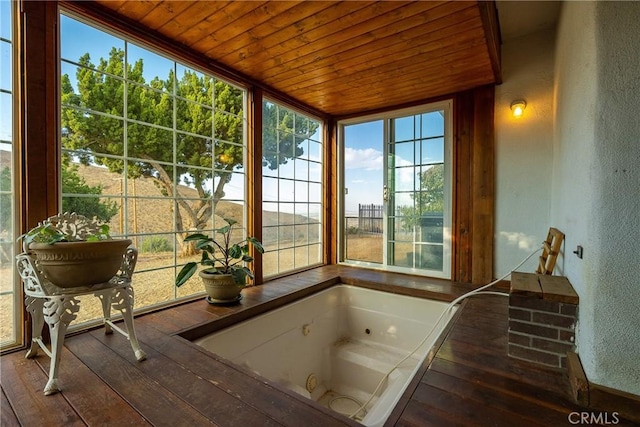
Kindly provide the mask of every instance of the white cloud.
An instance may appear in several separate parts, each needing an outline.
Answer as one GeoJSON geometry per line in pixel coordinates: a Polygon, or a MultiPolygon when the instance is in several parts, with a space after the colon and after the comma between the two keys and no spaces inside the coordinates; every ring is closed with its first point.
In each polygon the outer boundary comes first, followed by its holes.
{"type": "Polygon", "coordinates": [[[348,169],[382,170],[383,164],[383,153],[372,148],[361,149],[345,148],[345,164],[348,169]]]}
{"type": "MultiPolygon", "coordinates": [[[[348,169],[364,169],[368,171],[381,171],[383,168],[383,163],[384,157],[382,152],[372,148],[360,149],[345,147],[345,164],[348,169]]],[[[396,155],[395,162],[395,166],[403,168],[397,169],[400,182],[405,183],[412,183],[415,178],[414,168],[405,168],[402,166],[411,166],[411,162],[396,155]]],[[[351,183],[367,183],[363,179],[356,181],[351,181],[351,183]]]]}
{"type": "Polygon", "coordinates": [[[408,166],[412,166],[413,163],[398,156],[396,156],[395,161],[395,166],[401,168],[397,169],[398,177],[400,182],[406,184],[412,184],[416,178],[415,171],[413,167],[405,167],[408,166]]]}

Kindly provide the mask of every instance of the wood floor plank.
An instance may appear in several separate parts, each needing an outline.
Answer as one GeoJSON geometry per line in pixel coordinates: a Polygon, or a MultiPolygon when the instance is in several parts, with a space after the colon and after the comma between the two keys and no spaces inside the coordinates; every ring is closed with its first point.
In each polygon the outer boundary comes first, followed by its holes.
{"type": "MultiPolygon", "coordinates": [[[[11,406],[23,426],[62,426],[85,426],[85,424],[60,392],[46,397],[43,390],[48,378],[34,359],[24,359],[24,352],[10,354],[2,357],[1,371],[2,387],[11,406]]],[[[38,357],[47,357],[45,354],[38,357]]]]}
{"type": "Polygon", "coordinates": [[[421,382],[414,394],[414,400],[423,404],[431,410],[435,409],[445,413],[449,413],[456,425],[472,425],[504,427],[511,427],[516,426],[523,427],[528,426],[539,427],[539,424],[531,423],[527,423],[525,419],[509,414],[491,405],[484,404],[468,399],[464,399],[439,388],[421,382]]]}
{"type": "Polygon", "coordinates": [[[4,390],[0,390],[0,425],[8,427],[20,426],[20,423],[9,402],[4,390]]]}
{"type": "Polygon", "coordinates": [[[466,299],[468,303],[469,309],[477,313],[489,313],[503,315],[508,315],[508,298],[500,296],[477,295],[466,299]]]}
{"type": "Polygon", "coordinates": [[[491,408],[491,410],[501,411],[506,420],[510,420],[512,425],[520,425],[525,424],[533,426],[561,425],[567,421],[567,416],[571,411],[562,411],[546,410],[540,403],[524,400],[491,387],[486,387],[484,383],[473,383],[435,371],[432,371],[423,378],[422,382],[442,390],[453,396],[457,396],[465,400],[471,400],[482,406],[491,408]]]}
{"type": "Polygon", "coordinates": [[[197,324],[207,321],[213,320],[219,316],[215,314],[199,308],[207,308],[202,305],[203,301],[194,301],[185,305],[185,308],[178,310],[176,306],[170,310],[163,310],[142,315],[135,318],[151,318],[157,325],[160,328],[167,333],[172,333],[176,331],[192,327],[197,324]]]}
{"type": "Polygon", "coordinates": [[[143,322],[140,326],[140,338],[152,348],[175,362],[184,366],[196,375],[209,381],[215,382],[216,386],[234,395],[243,401],[281,423],[288,426],[297,427],[301,419],[305,419],[305,426],[315,426],[319,427],[330,426],[359,425],[328,410],[320,410],[316,408],[314,403],[301,397],[297,398],[292,398],[287,394],[281,392],[275,387],[264,379],[241,369],[193,344],[186,343],[180,338],[168,336],[157,330],[152,325],[143,322]]]}
{"type": "Polygon", "coordinates": [[[523,400],[536,403],[554,411],[561,411],[570,412],[576,410],[580,410],[581,407],[569,400],[569,396],[565,394],[558,394],[527,383],[519,380],[499,375],[459,363],[452,362],[442,359],[434,359],[430,367],[431,370],[437,372],[456,377],[481,387],[488,387],[519,398],[523,400]]]}
{"type": "MultiPolygon", "coordinates": [[[[143,343],[143,349],[147,354],[147,360],[135,366],[150,379],[179,396],[187,403],[216,424],[232,427],[238,427],[254,425],[269,427],[281,425],[263,413],[256,410],[231,393],[220,388],[213,383],[193,373],[186,367],[171,360],[147,345],[143,343]]],[[[106,336],[97,332],[92,332],[92,336],[114,351],[125,360],[132,350],[128,342],[116,336],[106,336]]],[[[216,363],[212,360],[212,364],[216,363]]]]}
{"type": "Polygon", "coordinates": [[[497,354],[491,348],[467,344],[463,345],[456,344],[453,340],[447,340],[441,347],[436,357],[454,362],[458,362],[476,368],[508,377],[514,379],[519,379],[533,385],[561,394],[566,392],[566,380],[557,373],[543,368],[537,368],[533,364],[510,358],[505,354],[497,354]]]}
{"type": "Polygon", "coordinates": [[[473,312],[473,317],[475,318],[490,319],[500,321],[508,321],[508,310],[504,309],[498,310],[492,309],[491,311],[490,307],[494,308],[499,305],[506,303],[506,300],[501,300],[501,297],[495,297],[495,301],[491,303],[487,303],[481,302],[479,303],[472,298],[467,300],[467,309],[473,312]]]}
{"type": "Polygon", "coordinates": [[[175,307],[173,311],[186,317],[191,325],[213,320],[219,317],[219,315],[207,311],[208,304],[203,304],[204,297],[195,300],[187,304],[183,304],[175,307]]]}
{"type": "MultiPolygon", "coordinates": [[[[465,324],[456,322],[455,326],[448,336],[447,338],[464,343],[475,344],[480,344],[493,349],[496,353],[500,351],[507,355],[506,344],[507,346],[506,330],[501,330],[485,328],[479,328],[465,324]]],[[[465,317],[464,315],[460,317],[465,317]]]]}
{"type": "Polygon", "coordinates": [[[244,297],[249,301],[257,303],[269,301],[282,296],[298,291],[303,288],[316,284],[314,281],[310,281],[305,285],[301,282],[292,282],[287,281],[274,286],[268,284],[257,286],[248,287],[243,290],[244,297]]]}
{"type": "MultiPolygon", "coordinates": [[[[88,425],[149,426],[150,424],[137,412],[122,397],[106,384],[72,353],[67,348],[63,347],[59,369],[59,379],[64,397],[74,409],[88,425]],[[95,411],[98,407],[101,411],[95,411]]],[[[51,360],[47,357],[40,357],[38,362],[44,371],[48,372],[51,360]]],[[[129,345],[128,341],[119,335],[120,340],[129,345]]],[[[104,334],[102,328],[95,333],[104,334]]]]}
{"type": "Polygon", "coordinates": [[[65,344],[68,349],[112,388],[118,390],[119,394],[131,404],[133,408],[154,425],[203,425],[216,425],[183,401],[169,390],[159,386],[157,382],[147,376],[125,359],[121,358],[105,345],[95,339],[89,334],[84,333],[66,340],[65,344]]]}
{"type": "Polygon", "coordinates": [[[413,400],[407,406],[403,412],[401,419],[394,425],[397,427],[441,427],[458,426],[457,422],[446,415],[447,413],[425,405],[417,401],[413,400]]]}
{"type": "Polygon", "coordinates": [[[486,317],[480,314],[473,314],[475,315],[469,316],[465,316],[457,321],[458,324],[480,330],[489,330],[493,331],[506,335],[505,333],[508,329],[508,320],[506,315],[501,320],[500,318],[496,319],[490,317],[486,317]]]}
{"type": "Polygon", "coordinates": [[[422,383],[415,392],[411,402],[412,405],[420,405],[422,412],[426,414],[432,414],[444,420],[443,426],[457,426],[484,427],[488,424],[486,421],[469,417],[465,412],[469,412],[469,408],[458,408],[458,405],[462,405],[466,403],[459,400],[453,401],[442,391],[422,383]]]}

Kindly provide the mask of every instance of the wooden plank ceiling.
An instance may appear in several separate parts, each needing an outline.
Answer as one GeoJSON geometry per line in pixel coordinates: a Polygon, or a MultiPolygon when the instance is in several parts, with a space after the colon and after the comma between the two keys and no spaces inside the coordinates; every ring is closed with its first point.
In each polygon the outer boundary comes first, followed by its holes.
{"type": "Polygon", "coordinates": [[[452,93],[500,81],[498,39],[491,36],[498,30],[493,19],[494,3],[453,1],[175,1],[96,0],[104,7],[143,26],[144,31],[156,32],[248,77],[329,115],[340,116],[387,108],[452,93]]]}

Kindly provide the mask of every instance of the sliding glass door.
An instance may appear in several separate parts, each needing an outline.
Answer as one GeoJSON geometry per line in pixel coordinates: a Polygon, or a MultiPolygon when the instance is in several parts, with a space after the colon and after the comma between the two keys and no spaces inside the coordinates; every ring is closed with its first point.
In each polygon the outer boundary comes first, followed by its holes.
{"type": "Polygon", "coordinates": [[[384,121],[380,120],[371,121],[344,126],[343,166],[344,174],[343,198],[344,218],[344,250],[346,259],[353,261],[379,264],[383,264],[384,241],[383,237],[384,223],[383,207],[384,145],[384,121]]]}
{"type": "Polygon", "coordinates": [[[342,248],[341,259],[348,263],[446,278],[450,277],[451,178],[450,157],[450,101],[380,116],[341,123],[342,171],[342,248]]]}

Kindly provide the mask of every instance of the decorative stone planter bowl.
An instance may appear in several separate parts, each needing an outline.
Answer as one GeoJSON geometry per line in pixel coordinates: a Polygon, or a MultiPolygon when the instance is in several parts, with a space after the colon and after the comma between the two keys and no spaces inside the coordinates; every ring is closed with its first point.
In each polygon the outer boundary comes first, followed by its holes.
{"type": "Polygon", "coordinates": [[[205,290],[211,302],[232,302],[239,299],[241,291],[244,287],[244,285],[238,285],[234,280],[232,274],[217,274],[209,273],[205,270],[199,271],[199,273],[205,288],[205,290]]]}
{"type": "Polygon", "coordinates": [[[128,239],[114,239],[112,240],[63,242],[58,242],[54,244],[40,243],[29,243],[29,251],[36,255],[39,267],[47,279],[56,286],[63,288],[70,288],[94,285],[109,281],[118,271],[121,265],[125,251],[131,245],[132,241],[128,239]]]}

